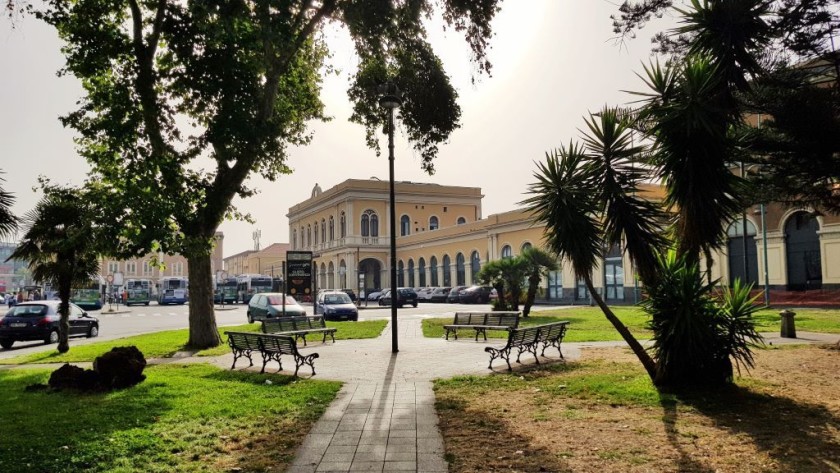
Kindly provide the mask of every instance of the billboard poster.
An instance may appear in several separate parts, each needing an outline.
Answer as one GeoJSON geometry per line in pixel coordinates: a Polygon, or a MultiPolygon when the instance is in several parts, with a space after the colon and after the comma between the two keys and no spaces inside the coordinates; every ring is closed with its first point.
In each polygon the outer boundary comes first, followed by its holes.
{"type": "Polygon", "coordinates": [[[302,251],[287,251],[286,255],[287,267],[287,276],[289,295],[296,297],[309,296],[312,290],[312,262],[313,256],[312,252],[302,251]]]}

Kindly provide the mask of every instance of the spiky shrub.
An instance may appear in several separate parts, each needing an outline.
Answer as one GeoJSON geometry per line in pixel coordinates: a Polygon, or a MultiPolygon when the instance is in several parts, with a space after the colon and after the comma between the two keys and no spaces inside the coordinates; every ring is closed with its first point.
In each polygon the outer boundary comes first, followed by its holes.
{"type": "Polygon", "coordinates": [[[757,308],[749,294],[751,286],[742,286],[738,280],[732,289],[724,289],[718,298],[714,289],[717,282],[705,283],[697,264],[689,264],[685,257],[678,257],[674,251],[659,257],[660,277],[656,285],[648,288],[648,297],[641,305],[651,317],[649,327],[653,333],[653,345],[650,349],[656,364],[655,384],[661,386],[700,385],[720,385],[733,381],[733,366],[749,368],[753,366],[752,347],[762,342],[760,335],[756,332],[752,316],[757,308]]]}

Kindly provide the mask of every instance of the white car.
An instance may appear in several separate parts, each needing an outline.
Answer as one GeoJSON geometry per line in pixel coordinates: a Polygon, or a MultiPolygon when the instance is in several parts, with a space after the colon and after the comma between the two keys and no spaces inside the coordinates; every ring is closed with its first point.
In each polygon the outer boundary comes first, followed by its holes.
{"type": "Polygon", "coordinates": [[[431,299],[431,295],[435,288],[429,287],[425,287],[421,288],[418,288],[415,292],[417,293],[418,299],[419,300],[426,301],[430,301],[431,299]]]}

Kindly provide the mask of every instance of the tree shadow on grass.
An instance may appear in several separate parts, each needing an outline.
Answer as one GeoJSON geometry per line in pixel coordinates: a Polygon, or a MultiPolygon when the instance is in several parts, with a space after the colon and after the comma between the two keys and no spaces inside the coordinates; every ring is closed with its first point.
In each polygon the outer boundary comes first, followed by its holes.
{"type": "Polygon", "coordinates": [[[672,396],[660,394],[660,404],[663,410],[663,421],[665,433],[668,441],[678,454],[677,465],[677,470],[681,472],[708,473],[715,473],[715,469],[695,459],[684,449],[680,440],[680,435],[676,425],[678,417],[677,410],[677,400],[672,396]]]}
{"type": "MultiPolygon", "coordinates": [[[[734,386],[719,392],[707,392],[677,393],[678,399],[714,421],[717,427],[727,430],[734,434],[747,434],[757,448],[765,453],[778,464],[772,468],[778,471],[815,472],[840,472],[840,418],[824,406],[797,401],[786,397],[766,395],[743,387],[734,386]]],[[[666,414],[666,427],[670,408],[663,404],[666,414]]],[[[691,464],[691,459],[686,459],[687,465],[691,464]]],[[[701,469],[692,471],[710,471],[701,469]]]]}
{"type": "Polygon", "coordinates": [[[0,471],[21,471],[68,472],[101,470],[117,459],[166,448],[162,439],[146,433],[146,429],[171,408],[167,400],[153,393],[160,385],[147,382],[116,393],[79,394],[72,392],[25,392],[25,387],[31,384],[46,382],[50,372],[43,370],[0,370],[0,390],[3,401],[0,405],[0,439],[0,471]]]}

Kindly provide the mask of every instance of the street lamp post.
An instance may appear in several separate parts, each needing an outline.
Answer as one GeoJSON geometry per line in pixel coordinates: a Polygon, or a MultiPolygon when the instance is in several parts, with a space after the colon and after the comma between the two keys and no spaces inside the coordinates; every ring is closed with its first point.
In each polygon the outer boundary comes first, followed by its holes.
{"type": "Polygon", "coordinates": [[[396,227],[395,220],[396,216],[395,207],[394,172],[394,110],[400,106],[402,101],[398,87],[391,82],[379,86],[380,98],[379,102],[380,106],[388,110],[389,167],[390,199],[390,266],[392,345],[392,353],[398,353],[397,324],[397,306],[398,290],[396,284],[397,275],[396,266],[396,227]]]}

